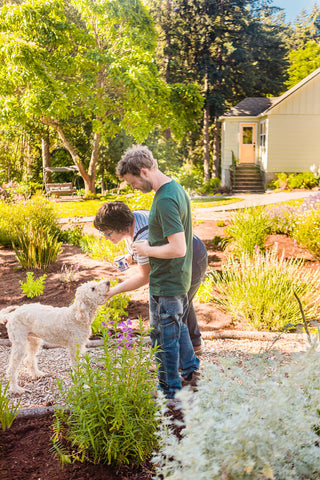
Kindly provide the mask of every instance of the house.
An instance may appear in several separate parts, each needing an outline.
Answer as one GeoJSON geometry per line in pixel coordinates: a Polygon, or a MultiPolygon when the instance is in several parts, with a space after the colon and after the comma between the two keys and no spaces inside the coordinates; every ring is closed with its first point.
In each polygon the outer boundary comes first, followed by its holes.
{"type": "MultiPolygon", "coordinates": [[[[222,186],[235,187],[235,173],[243,167],[254,169],[261,175],[262,184],[263,188],[280,172],[291,173],[308,172],[313,165],[320,166],[320,67],[296,85],[279,97],[262,98],[246,98],[232,108],[218,119],[222,122],[221,157],[221,168],[222,186]]],[[[250,180],[242,188],[250,191],[250,180]]]]}

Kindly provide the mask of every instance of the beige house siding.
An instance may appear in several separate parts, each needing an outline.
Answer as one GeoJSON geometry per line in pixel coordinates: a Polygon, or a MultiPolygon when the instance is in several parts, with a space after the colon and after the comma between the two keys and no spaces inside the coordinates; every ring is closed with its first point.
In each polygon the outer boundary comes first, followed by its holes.
{"type": "Polygon", "coordinates": [[[267,164],[265,168],[268,172],[303,172],[310,171],[310,166],[314,164],[320,164],[320,115],[310,116],[293,115],[289,116],[277,115],[270,115],[268,122],[268,143],[267,164]]]}
{"type": "Polygon", "coordinates": [[[303,172],[310,171],[310,166],[314,164],[320,164],[320,114],[319,110],[320,102],[320,77],[317,76],[302,88],[292,94],[273,108],[269,115],[268,126],[268,147],[267,164],[264,168],[269,172],[303,172]]]}

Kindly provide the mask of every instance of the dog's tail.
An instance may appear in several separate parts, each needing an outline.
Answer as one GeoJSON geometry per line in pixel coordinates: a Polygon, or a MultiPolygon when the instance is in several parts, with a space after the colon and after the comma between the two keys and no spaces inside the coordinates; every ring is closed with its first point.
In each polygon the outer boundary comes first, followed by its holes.
{"type": "Polygon", "coordinates": [[[11,306],[4,309],[0,310],[0,323],[5,323],[9,320],[10,316],[10,313],[14,312],[19,306],[17,305],[15,306],[11,306]]]}

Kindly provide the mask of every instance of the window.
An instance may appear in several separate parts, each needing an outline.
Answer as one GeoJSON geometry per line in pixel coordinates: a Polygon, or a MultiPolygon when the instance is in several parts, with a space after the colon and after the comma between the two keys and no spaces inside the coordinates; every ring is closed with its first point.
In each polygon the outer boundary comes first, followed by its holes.
{"type": "Polygon", "coordinates": [[[260,144],[261,149],[263,149],[264,150],[266,146],[266,121],[264,121],[260,123],[260,128],[259,132],[260,144]]]}

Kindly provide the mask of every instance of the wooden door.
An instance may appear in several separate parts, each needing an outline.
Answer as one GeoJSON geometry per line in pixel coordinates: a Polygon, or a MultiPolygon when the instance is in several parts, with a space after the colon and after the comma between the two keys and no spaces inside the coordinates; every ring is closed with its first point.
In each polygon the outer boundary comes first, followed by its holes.
{"type": "Polygon", "coordinates": [[[255,156],[256,134],[256,124],[240,124],[240,150],[239,163],[255,163],[255,156]]]}

